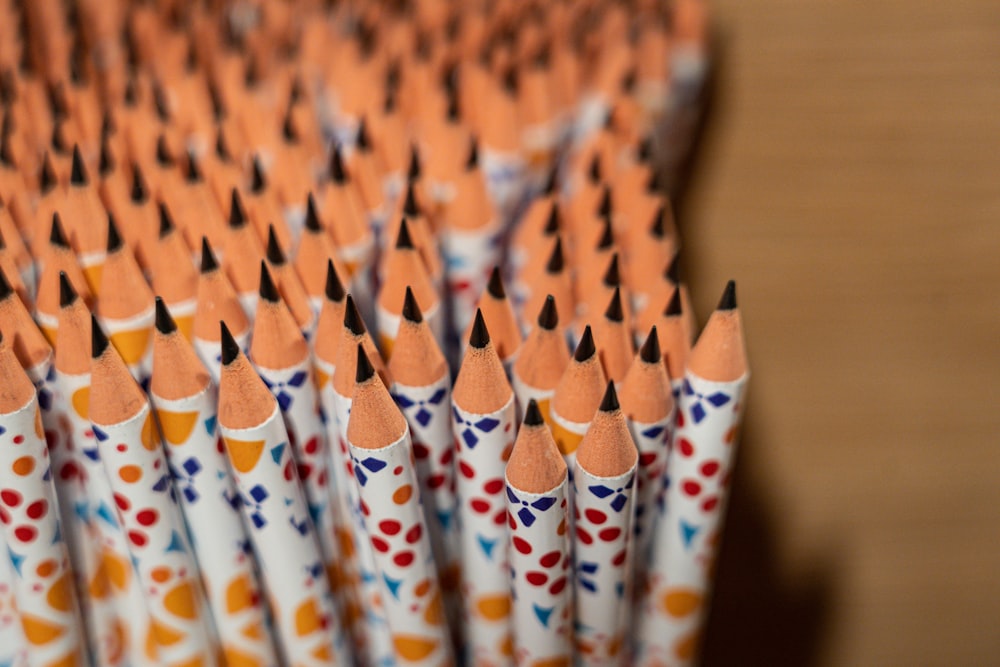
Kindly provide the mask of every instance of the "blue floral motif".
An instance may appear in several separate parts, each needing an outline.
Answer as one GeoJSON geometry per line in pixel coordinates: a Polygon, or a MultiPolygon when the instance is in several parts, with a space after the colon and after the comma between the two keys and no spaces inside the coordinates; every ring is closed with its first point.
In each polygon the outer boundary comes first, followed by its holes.
{"type": "Polygon", "coordinates": [[[240,501],[248,508],[251,521],[256,529],[262,529],[267,523],[261,510],[262,503],[269,498],[269,494],[265,488],[258,484],[251,488],[248,494],[240,494],[240,501]]]}
{"type": "Polygon", "coordinates": [[[371,457],[367,458],[362,461],[352,456],[354,464],[354,470],[355,476],[359,483],[363,486],[367,485],[368,477],[362,468],[366,469],[371,473],[376,473],[384,469],[387,465],[384,461],[371,457]]]}
{"type": "Polygon", "coordinates": [[[603,499],[611,496],[617,494],[615,498],[610,502],[610,506],[618,513],[627,505],[628,498],[623,492],[632,488],[635,481],[635,476],[633,473],[629,478],[626,484],[622,487],[616,489],[612,489],[603,485],[593,485],[588,487],[589,491],[599,498],[603,499]]]}
{"type": "Polygon", "coordinates": [[[175,487],[179,487],[180,490],[188,504],[193,504],[201,497],[196,488],[195,477],[202,472],[203,468],[199,460],[194,457],[189,457],[183,461],[179,467],[169,464],[170,471],[175,482],[175,487]]]}
{"type": "Polygon", "coordinates": [[[599,564],[595,562],[585,561],[581,561],[578,566],[578,581],[583,588],[593,593],[598,593],[598,588],[592,578],[599,571],[599,564]]]}
{"type": "Polygon", "coordinates": [[[464,419],[457,408],[453,408],[453,412],[455,420],[456,428],[466,427],[461,432],[462,439],[469,449],[473,449],[478,445],[480,437],[474,432],[477,430],[483,434],[487,434],[491,432],[500,424],[500,420],[489,417],[484,417],[473,422],[464,419]]]}
{"type": "Polygon", "coordinates": [[[397,403],[402,409],[406,410],[415,406],[418,408],[414,417],[421,426],[426,427],[430,422],[433,417],[433,413],[426,408],[427,404],[433,405],[437,405],[441,403],[447,395],[447,389],[441,388],[429,398],[425,400],[413,400],[402,394],[396,394],[395,399],[397,403]]]}
{"type": "Polygon", "coordinates": [[[682,391],[685,396],[694,396],[695,398],[691,405],[691,414],[696,424],[701,422],[707,415],[707,412],[703,402],[707,403],[715,408],[719,408],[730,402],[732,397],[722,392],[716,392],[707,396],[695,391],[689,381],[685,380],[682,391]]]}
{"type": "Polygon", "coordinates": [[[532,509],[536,510],[540,512],[545,512],[555,505],[557,499],[553,497],[543,497],[531,502],[520,499],[508,484],[506,487],[507,496],[509,501],[514,504],[520,504],[522,507],[518,509],[517,514],[524,526],[530,527],[536,520],[536,516],[532,509]]]}
{"type": "Polygon", "coordinates": [[[294,401],[294,395],[284,390],[285,387],[297,388],[303,385],[308,377],[307,371],[299,371],[293,374],[291,378],[284,382],[272,382],[267,378],[262,376],[262,379],[267,387],[272,391],[279,405],[280,409],[284,412],[288,410],[294,401]]]}

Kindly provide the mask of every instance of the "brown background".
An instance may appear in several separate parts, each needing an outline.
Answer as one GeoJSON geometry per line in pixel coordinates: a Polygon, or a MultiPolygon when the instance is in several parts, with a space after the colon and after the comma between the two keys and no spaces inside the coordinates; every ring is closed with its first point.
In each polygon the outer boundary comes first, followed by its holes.
{"type": "Polygon", "coordinates": [[[707,665],[1000,665],[1000,234],[1000,2],[965,0],[713,0],[720,49],[713,111],[688,195],[679,205],[688,273],[703,320],[728,277],[737,277],[753,367],[749,412],[705,654],[707,665]]]}

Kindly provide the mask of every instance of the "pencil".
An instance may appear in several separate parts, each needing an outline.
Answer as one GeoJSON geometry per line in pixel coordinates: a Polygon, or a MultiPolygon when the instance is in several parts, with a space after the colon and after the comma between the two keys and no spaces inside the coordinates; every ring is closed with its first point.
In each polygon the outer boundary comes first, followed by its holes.
{"type": "Polygon", "coordinates": [[[231,281],[245,312],[248,316],[255,312],[258,297],[259,267],[264,258],[264,250],[260,239],[251,225],[238,189],[233,188],[231,195],[230,209],[222,266],[231,281]]]}
{"type": "Polygon", "coordinates": [[[16,575],[9,558],[0,558],[0,659],[13,667],[28,667],[28,657],[29,645],[24,634],[20,616],[17,606],[15,589],[16,575]]]}
{"type": "Polygon", "coordinates": [[[618,402],[613,382],[609,381],[600,406],[577,452],[573,482],[574,494],[575,648],[582,665],[626,664],[628,657],[627,630],[630,626],[629,619],[633,551],[634,487],[638,456],[618,402]]]}
{"type": "Polygon", "coordinates": [[[576,452],[601,402],[607,379],[599,359],[590,327],[587,325],[573,355],[559,381],[551,401],[550,417],[553,436],[571,471],[576,452]]]}
{"type": "Polygon", "coordinates": [[[599,357],[609,379],[620,385],[629,369],[635,352],[631,323],[626,318],[625,308],[620,288],[616,286],[602,318],[597,319],[594,328],[594,337],[597,344],[599,357]]]}
{"type": "Polygon", "coordinates": [[[237,293],[225,273],[220,267],[207,237],[202,237],[200,266],[198,279],[197,296],[192,333],[192,342],[195,350],[217,384],[221,375],[220,337],[218,321],[225,322],[231,333],[242,349],[247,349],[251,331],[251,326],[237,293]]]}
{"type": "Polygon", "coordinates": [[[457,486],[462,552],[462,589],[464,600],[468,660],[510,665],[513,655],[510,614],[511,608],[506,527],[506,509],[503,498],[503,474],[513,446],[515,431],[515,410],[513,394],[481,313],[477,311],[466,351],[452,393],[454,434],[457,445],[457,486]]]}
{"type": "Polygon", "coordinates": [[[261,570],[275,620],[275,630],[281,650],[282,663],[308,666],[335,665],[341,660],[350,660],[350,650],[338,625],[323,559],[291,452],[277,401],[254,370],[223,322],[221,326],[222,374],[219,385],[219,425],[241,501],[241,508],[261,570]]]}
{"type": "Polygon", "coordinates": [[[85,493],[86,511],[92,538],[98,545],[99,568],[91,585],[92,589],[100,590],[102,576],[106,583],[119,620],[116,641],[108,645],[107,653],[112,654],[117,650],[126,662],[134,664],[156,657],[156,644],[150,632],[151,619],[147,603],[134,572],[126,536],[116,513],[116,501],[102,462],[95,433],[89,418],[91,337],[91,313],[68,280],[60,277],[59,325],[62,335],[57,341],[54,360],[56,389],[71,428],[68,435],[80,469],[80,476],[85,493]]]}
{"type": "Polygon", "coordinates": [[[69,183],[65,193],[65,200],[60,209],[69,233],[75,240],[82,268],[92,291],[99,293],[102,279],[101,273],[106,251],[106,238],[98,221],[106,218],[105,209],[98,196],[96,188],[91,185],[83,160],[78,147],[74,147],[71,159],[72,163],[69,183]]]}
{"type": "Polygon", "coordinates": [[[170,309],[171,316],[182,336],[189,341],[192,340],[194,314],[197,306],[198,272],[192,260],[192,254],[182,234],[175,226],[168,205],[162,201],[158,204],[160,222],[156,250],[152,264],[152,288],[164,301],[165,305],[170,309]]]}
{"type": "Polygon", "coordinates": [[[172,492],[172,485],[159,434],[145,394],[132,377],[123,359],[115,350],[94,317],[92,321],[91,391],[89,413],[107,478],[114,494],[118,517],[128,538],[129,552],[147,600],[152,618],[151,628],[160,658],[169,664],[201,657],[206,664],[215,664],[215,648],[195,558],[189,547],[182,516],[172,492]]]}
{"type": "Polygon", "coordinates": [[[548,256],[545,266],[537,276],[527,276],[524,280],[533,284],[532,291],[524,303],[523,312],[528,313],[539,312],[546,298],[552,295],[564,313],[575,313],[576,307],[576,302],[570,273],[566,264],[561,233],[556,235],[551,252],[548,256]]]}
{"type": "Polygon", "coordinates": [[[269,227],[265,258],[265,264],[284,302],[307,340],[311,338],[316,323],[315,316],[307,293],[294,266],[286,261],[286,256],[279,243],[274,225],[269,227]]]}
{"type": "Polygon", "coordinates": [[[510,546],[515,656],[518,665],[570,665],[572,653],[572,587],[570,583],[571,554],[569,541],[568,490],[568,474],[566,465],[533,398],[528,400],[523,421],[505,472],[510,546]]]}
{"type": "Polygon", "coordinates": [[[454,665],[437,575],[433,563],[431,544],[420,499],[420,493],[407,422],[368,360],[363,345],[356,345],[357,361],[356,384],[347,436],[366,527],[373,548],[375,564],[382,584],[382,594],[397,659],[400,663],[422,665],[454,665]]]}
{"type": "Polygon", "coordinates": [[[320,216],[314,195],[310,193],[307,199],[304,227],[300,235],[296,253],[293,263],[311,304],[314,314],[318,316],[325,302],[324,295],[326,290],[328,262],[333,262],[339,281],[347,278],[346,270],[339,259],[327,226],[320,216]]]}
{"type": "MultiPolygon", "coordinates": [[[[491,339],[509,377],[512,369],[519,355],[523,339],[518,319],[504,288],[499,266],[494,266],[491,272],[486,286],[475,305],[481,312],[491,334],[491,339]]],[[[466,341],[471,333],[471,322],[465,336],[466,341]]]]}
{"type": "Polygon", "coordinates": [[[736,301],[735,284],[730,281],[689,357],[680,399],[677,431],[667,466],[670,481],[666,489],[665,510],[657,519],[648,588],[642,603],[637,635],[637,654],[640,664],[656,664],[665,660],[679,664],[691,664],[696,660],[711,588],[711,578],[724,516],[730,476],[744,405],[744,392],[749,376],[741,317],[736,301]]]}
{"type": "Polygon", "coordinates": [[[277,659],[264,609],[250,543],[238,509],[239,498],[230,474],[224,452],[218,447],[217,410],[217,392],[209,374],[171,316],[164,301],[157,296],[153,349],[154,359],[150,390],[157,422],[161,430],[177,496],[188,528],[224,656],[229,664],[277,665],[277,659]]]}
{"type": "Polygon", "coordinates": [[[691,319],[685,316],[683,309],[683,302],[680,289],[675,289],[666,307],[662,313],[656,325],[663,341],[662,349],[664,361],[670,377],[676,402],[683,386],[684,373],[691,348],[691,335],[687,326],[691,319]]]}
{"type": "Polygon", "coordinates": [[[411,289],[428,325],[438,340],[443,342],[443,310],[439,295],[431,280],[423,260],[411,237],[409,219],[405,217],[401,219],[394,247],[387,251],[385,262],[385,279],[378,296],[376,312],[380,348],[387,358],[391,358],[394,344],[398,329],[406,290],[411,289]]]}
{"type": "MultiPolygon", "coordinates": [[[[44,251],[40,248],[38,253],[44,257],[44,264],[38,278],[37,297],[34,304],[36,319],[41,330],[50,344],[54,346],[58,327],[60,273],[66,273],[77,294],[88,303],[92,298],[89,286],[77,261],[76,254],[70,246],[65,234],[59,213],[55,212],[52,216],[51,228],[47,247],[44,251]]],[[[19,280],[18,274],[10,271],[11,266],[0,263],[0,268],[9,281],[12,277],[19,280]]],[[[22,299],[27,307],[31,301],[25,301],[22,294],[22,299]]]]}
{"type": "Polygon", "coordinates": [[[1,524],[11,564],[15,571],[14,592],[31,663],[41,665],[84,665],[86,661],[86,642],[82,633],[73,576],[66,547],[60,536],[56,494],[49,471],[48,457],[38,401],[33,384],[16,358],[8,334],[0,342],[0,437],[10,456],[0,468],[0,482],[3,503],[1,524]]]}
{"type": "Polygon", "coordinates": [[[537,317],[537,325],[527,337],[511,370],[511,383],[522,411],[526,409],[529,401],[534,400],[545,422],[551,425],[550,404],[558,385],[570,361],[570,356],[564,331],[559,325],[559,317],[555,298],[548,295],[537,317]]]}

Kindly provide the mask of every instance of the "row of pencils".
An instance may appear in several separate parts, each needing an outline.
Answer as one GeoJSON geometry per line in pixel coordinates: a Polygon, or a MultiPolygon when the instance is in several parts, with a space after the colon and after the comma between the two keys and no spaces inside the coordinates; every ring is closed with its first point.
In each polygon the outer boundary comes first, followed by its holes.
{"type": "Polygon", "coordinates": [[[683,151],[692,102],[704,71],[705,11],[701,2],[353,2],[0,1],[0,537],[10,558],[0,558],[0,666],[153,665],[188,666],[691,664],[704,622],[749,371],[733,282],[700,333],[678,267],[679,236],[664,189],[664,167],[683,151]]]}

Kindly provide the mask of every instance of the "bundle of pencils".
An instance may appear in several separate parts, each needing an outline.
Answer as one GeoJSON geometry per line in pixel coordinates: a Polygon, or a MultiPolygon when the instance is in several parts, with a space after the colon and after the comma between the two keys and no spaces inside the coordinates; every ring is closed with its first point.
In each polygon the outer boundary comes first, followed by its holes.
{"type": "Polygon", "coordinates": [[[0,0],[0,542],[0,665],[205,666],[691,664],[706,616],[748,375],[742,327],[732,282],[698,337],[687,288],[678,275],[679,237],[666,193],[670,168],[684,151],[705,67],[706,18],[702,0],[541,2],[365,1],[0,0]]]}

